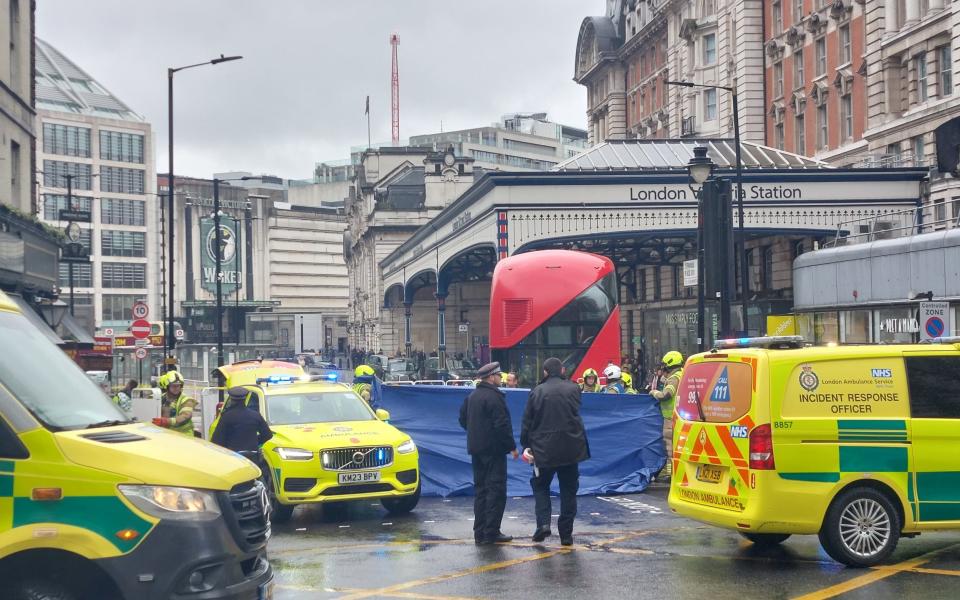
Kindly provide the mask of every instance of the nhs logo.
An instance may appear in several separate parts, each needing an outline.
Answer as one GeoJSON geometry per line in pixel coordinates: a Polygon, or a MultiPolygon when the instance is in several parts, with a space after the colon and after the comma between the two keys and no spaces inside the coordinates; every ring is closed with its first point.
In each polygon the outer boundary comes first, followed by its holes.
{"type": "Polygon", "coordinates": [[[892,378],[892,373],[891,369],[878,369],[876,368],[871,370],[872,377],[877,378],[892,378]]]}
{"type": "Polygon", "coordinates": [[[736,438],[748,438],[748,427],[741,425],[733,425],[729,427],[731,437],[736,438]]]}

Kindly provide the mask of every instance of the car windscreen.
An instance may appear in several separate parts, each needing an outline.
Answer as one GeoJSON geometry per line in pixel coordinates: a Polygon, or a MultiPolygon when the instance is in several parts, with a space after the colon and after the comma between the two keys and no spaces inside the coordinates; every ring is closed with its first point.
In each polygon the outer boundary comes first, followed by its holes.
{"type": "Polygon", "coordinates": [[[283,425],[351,421],[375,420],[375,416],[361,399],[355,393],[348,391],[337,391],[333,392],[315,392],[300,394],[287,394],[267,395],[267,421],[274,425],[283,425]]]}
{"type": "Polygon", "coordinates": [[[40,421],[49,428],[55,430],[84,428],[93,425],[129,421],[127,417],[82,370],[57,347],[51,343],[23,316],[12,313],[0,312],[0,337],[4,349],[0,365],[0,384],[8,390],[40,421]]]}
{"type": "Polygon", "coordinates": [[[392,372],[398,372],[411,371],[415,370],[415,366],[412,362],[404,360],[390,360],[388,370],[392,372]]]}

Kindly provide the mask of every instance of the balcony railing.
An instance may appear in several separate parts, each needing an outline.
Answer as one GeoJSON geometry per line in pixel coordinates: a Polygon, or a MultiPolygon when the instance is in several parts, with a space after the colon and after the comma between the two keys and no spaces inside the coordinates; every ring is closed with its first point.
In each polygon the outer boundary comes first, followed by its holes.
{"type": "Polygon", "coordinates": [[[953,218],[936,219],[934,211],[934,218],[930,220],[924,218],[925,212],[936,210],[936,206],[928,204],[909,209],[847,221],[839,224],[834,239],[824,244],[824,248],[857,244],[890,239],[894,239],[942,229],[946,227],[960,227],[960,213],[953,218]]]}

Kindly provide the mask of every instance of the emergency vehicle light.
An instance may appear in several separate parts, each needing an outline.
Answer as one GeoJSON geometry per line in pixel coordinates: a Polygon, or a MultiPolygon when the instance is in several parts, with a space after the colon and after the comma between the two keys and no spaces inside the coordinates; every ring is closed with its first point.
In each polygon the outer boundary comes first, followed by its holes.
{"type": "Polygon", "coordinates": [[[329,373],[326,375],[326,379],[330,381],[337,381],[338,375],[337,377],[337,373],[329,373]]]}
{"type": "Polygon", "coordinates": [[[279,384],[288,384],[293,383],[299,379],[295,376],[289,375],[272,375],[268,377],[259,378],[255,381],[258,383],[279,384]]]}
{"type": "Polygon", "coordinates": [[[713,346],[713,351],[721,349],[748,348],[759,348],[778,349],[799,348],[804,346],[804,338],[801,336],[770,336],[766,337],[752,337],[734,338],[717,340],[713,346]]]}

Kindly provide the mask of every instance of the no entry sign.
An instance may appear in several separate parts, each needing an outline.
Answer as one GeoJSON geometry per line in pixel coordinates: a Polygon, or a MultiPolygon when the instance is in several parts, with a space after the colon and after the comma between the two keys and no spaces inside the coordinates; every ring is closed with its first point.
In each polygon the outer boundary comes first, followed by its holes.
{"type": "Polygon", "coordinates": [[[131,324],[130,331],[133,336],[138,339],[144,339],[149,337],[151,328],[149,322],[143,319],[138,319],[131,324]]]}

